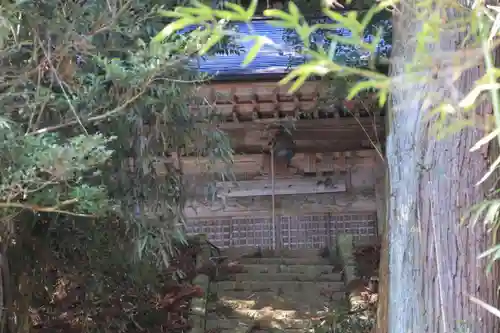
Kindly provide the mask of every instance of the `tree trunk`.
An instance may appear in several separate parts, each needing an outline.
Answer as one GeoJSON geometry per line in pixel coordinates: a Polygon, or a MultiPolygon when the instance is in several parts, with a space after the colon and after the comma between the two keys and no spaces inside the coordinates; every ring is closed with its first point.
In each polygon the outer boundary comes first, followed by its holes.
{"type": "MultiPolygon", "coordinates": [[[[485,275],[486,261],[477,261],[477,256],[491,245],[487,233],[481,227],[471,228],[459,224],[471,206],[484,198],[483,188],[473,186],[486,171],[487,161],[481,152],[470,153],[469,149],[484,134],[477,129],[469,128],[439,140],[430,132],[432,121],[424,117],[426,110],[422,108],[423,101],[433,92],[439,91],[452,97],[449,75],[440,75],[433,79],[432,68],[440,63],[439,53],[445,50],[454,50],[461,36],[455,33],[442,34],[441,42],[428,50],[435,61],[420,75],[430,79],[416,84],[399,80],[393,89],[390,131],[387,140],[387,158],[390,184],[388,220],[389,258],[389,303],[387,316],[389,333],[451,333],[462,332],[483,333],[500,332],[499,321],[483,309],[470,302],[467,296],[472,295],[496,306],[498,302],[496,290],[499,274],[485,275]]],[[[413,61],[416,37],[420,24],[414,16],[415,2],[404,2],[401,14],[394,18],[394,37],[392,75],[398,77],[408,75],[406,64],[413,61]]],[[[481,74],[481,68],[476,68],[464,74],[460,81],[459,93],[469,92],[473,83],[481,74]]],[[[440,73],[446,73],[447,67],[440,67],[440,73]]],[[[484,113],[485,109],[477,109],[478,114],[484,113]]]]}

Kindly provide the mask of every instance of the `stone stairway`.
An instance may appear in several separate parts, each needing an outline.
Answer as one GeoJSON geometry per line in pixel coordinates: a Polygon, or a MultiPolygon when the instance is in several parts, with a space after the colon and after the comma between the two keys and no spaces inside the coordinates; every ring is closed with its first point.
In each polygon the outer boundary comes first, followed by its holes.
{"type": "Polygon", "coordinates": [[[239,333],[262,332],[303,332],[312,327],[313,323],[319,319],[334,302],[345,298],[344,284],[340,273],[334,269],[327,258],[321,257],[318,250],[301,249],[303,250],[261,253],[246,255],[237,255],[229,249],[226,254],[230,261],[237,261],[240,265],[240,273],[231,274],[211,282],[206,325],[206,332],[239,333]]]}

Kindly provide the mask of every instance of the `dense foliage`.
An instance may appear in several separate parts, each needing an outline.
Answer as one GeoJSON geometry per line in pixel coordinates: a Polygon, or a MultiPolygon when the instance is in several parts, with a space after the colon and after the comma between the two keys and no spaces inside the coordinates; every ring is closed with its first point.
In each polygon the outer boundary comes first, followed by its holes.
{"type": "MultiPolygon", "coordinates": [[[[50,318],[98,329],[125,330],[133,319],[142,304],[153,310],[151,298],[161,295],[173,276],[179,278],[179,264],[165,271],[176,251],[174,245],[184,244],[184,223],[183,210],[185,197],[181,166],[164,162],[173,155],[200,154],[228,162],[232,159],[227,138],[212,125],[218,119],[207,111],[193,111],[190,106],[205,103],[196,97],[196,88],[205,78],[190,70],[189,61],[201,46],[198,41],[180,36],[165,43],[150,44],[151,37],[156,35],[167,22],[157,14],[160,8],[168,9],[184,3],[145,0],[113,1],[68,1],[52,0],[7,2],[2,4],[0,38],[0,96],[3,108],[0,112],[1,159],[0,216],[2,220],[2,267],[4,303],[10,314],[8,322],[11,330],[27,330],[34,324],[49,329],[50,318]],[[127,295],[134,299],[132,308],[111,314],[100,313],[101,323],[97,323],[89,312],[117,306],[127,295]],[[78,290],[82,294],[61,306],[64,296],[57,296],[56,288],[61,293],[78,290]],[[64,321],[58,316],[72,308],[75,316],[64,321]],[[32,318],[38,313],[43,317],[41,321],[32,318]],[[10,273],[6,258],[10,259],[10,273]]],[[[229,38],[224,38],[210,52],[238,52],[237,48],[228,47],[229,38]]]]}

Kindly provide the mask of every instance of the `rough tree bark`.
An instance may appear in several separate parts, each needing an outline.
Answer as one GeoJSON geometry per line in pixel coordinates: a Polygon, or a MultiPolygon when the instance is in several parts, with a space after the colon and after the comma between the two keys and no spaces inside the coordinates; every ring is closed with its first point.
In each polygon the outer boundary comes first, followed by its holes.
{"type": "MultiPolygon", "coordinates": [[[[460,225],[460,220],[471,206],[484,198],[484,189],[474,186],[484,173],[488,163],[481,153],[470,153],[469,149],[483,134],[480,130],[470,128],[438,140],[430,132],[431,120],[424,118],[423,101],[430,92],[450,94],[449,77],[440,75],[429,82],[412,83],[398,82],[393,91],[390,130],[387,140],[387,158],[390,184],[388,220],[389,256],[389,288],[388,313],[380,315],[388,317],[388,333],[449,333],[462,332],[483,333],[500,332],[499,320],[469,301],[468,295],[472,295],[492,304],[498,305],[496,288],[500,280],[498,274],[487,276],[484,272],[486,261],[477,261],[477,256],[490,245],[486,231],[478,227],[473,229],[460,225]]],[[[394,37],[392,75],[398,77],[408,74],[406,64],[413,61],[416,35],[420,25],[414,14],[416,0],[405,1],[400,13],[394,19],[394,37]]],[[[441,42],[428,51],[435,61],[422,73],[423,77],[432,77],[431,72],[434,66],[440,65],[442,51],[455,49],[460,37],[457,33],[443,34],[441,42]]],[[[475,68],[464,74],[459,83],[461,93],[470,90],[472,84],[481,74],[481,68],[475,68]]],[[[440,73],[446,73],[446,65],[440,68],[440,73]]],[[[486,105],[476,111],[480,113],[485,112],[486,105]]]]}

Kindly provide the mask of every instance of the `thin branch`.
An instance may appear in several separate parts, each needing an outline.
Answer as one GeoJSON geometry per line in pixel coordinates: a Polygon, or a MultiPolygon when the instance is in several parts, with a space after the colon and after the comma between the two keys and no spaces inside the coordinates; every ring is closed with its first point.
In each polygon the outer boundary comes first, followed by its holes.
{"type": "MultiPolygon", "coordinates": [[[[145,93],[146,89],[142,89],[141,91],[128,100],[123,104],[116,108],[104,114],[92,117],[82,121],[82,123],[87,123],[96,122],[104,120],[121,112],[145,93]]],[[[45,133],[52,132],[64,128],[72,126],[79,124],[79,121],[76,119],[65,123],[47,127],[30,133],[35,135],[45,133]]]]}
{"type": "Polygon", "coordinates": [[[76,213],[60,209],[66,206],[71,205],[77,203],[78,199],[75,198],[73,199],[66,200],[54,206],[45,207],[29,204],[18,203],[0,202],[0,209],[8,209],[12,208],[25,209],[30,210],[35,212],[39,212],[56,213],[68,215],[84,217],[94,217],[94,215],[76,213]]]}
{"type": "Polygon", "coordinates": [[[62,91],[68,105],[70,109],[74,115],[76,119],[77,124],[79,124],[85,134],[87,135],[89,134],[78,115],[78,114],[71,101],[68,95],[61,79],[60,78],[58,73],[53,64],[49,54],[47,52],[43,46],[42,42],[39,36],[37,36],[39,43],[40,48],[41,48],[53,74],[59,85],[62,91]]]}

